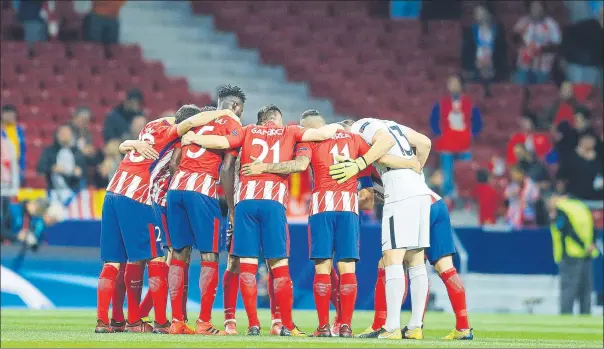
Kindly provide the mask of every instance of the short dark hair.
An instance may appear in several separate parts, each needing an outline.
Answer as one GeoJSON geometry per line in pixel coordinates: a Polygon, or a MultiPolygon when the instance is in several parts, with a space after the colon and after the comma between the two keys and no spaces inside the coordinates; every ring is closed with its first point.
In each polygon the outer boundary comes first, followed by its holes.
{"type": "Polygon", "coordinates": [[[192,104],[187,104],[182,106],[176,111],[175,118],[175,122],[178,124],[183,121],[196,114],[201,113],[202,109],[196,105],[192,104]]]}
{"type": "Polygon", "coordinates": [[[302,120],[308,117],[317,116],[322,116],[320,112],[318,110],[314,109],[309,109],[305,111],[302,114],[301,118],[302,120]]]}
{"type": "Polygon", "coordinates": [[[200,110],[200,112],[214,111],[217,110],[216,106],[211,105],[207,105],[203,107],[200,110]]]}
{"type": "Polygon", "coordinates": [[[218,99],[223,99],[227,97],[235,97],[240,99],[242,103],[245,103],[246,99],[246,95],[240,87],[228,84],[229,85],[222,86],[218,88],[217,93],[218,99]]]}
{"type": "Polygon", "coordinates": [[[7,105],[3,105],[1,109],[2,112],[17,112],[17,110],[15,106],[11,104],[5,104],[7,105]]]}
{"type": "Polygon", "coordinates": [[[277,113],[282,114],[281,110],[275,105],[271,104],[267,105],[266,105],[259,110],[257,114],[257,123],[260,124],[265,122],[273,118],[273,116],[277,113]]]}
{"type": "Polygon", "coordinates": [[[489,178],[489,171],[486,169],[479,169],[476,173],[476,178],[478,183],[487,183],[489,178]]]}
{"type": "Polygon", "coordinates": [[[138,89],[136,88],[132,88],[134,89],[128,90],[126,96],[126,100],[130,100],[135,99],[141,101],[143,100],[143,96],[142,92],[138,89]]]}

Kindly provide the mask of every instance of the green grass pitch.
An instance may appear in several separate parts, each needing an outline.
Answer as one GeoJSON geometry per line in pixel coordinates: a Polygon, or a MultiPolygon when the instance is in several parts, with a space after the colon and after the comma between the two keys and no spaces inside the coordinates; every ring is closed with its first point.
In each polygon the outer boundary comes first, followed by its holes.
{"type": "MultiPolygon", "coordinates": [[[[441,341],[441,337],[447,334],[454,324],[453,314],[437,313],[428,313],[425,317],[425,341],[393,341],[329,338],[281,338],[267,335],[270,318],[268,311],[261,311],[260,316],[264,327],[262,337],[247,337],[242,335],[230,337],[178,336],[147,334],[94,334],[95,312],[91,310],[66,310],[36,311],[16,309],[1,309],[1,347],[119,347],[123,348],[150,347],[192,347],[251,347],[255,348],[278,347],[310,348],[315,347],[329,348],[360,347],[386,348],[391,347],[460,347],[493,348],[544,347],[603,348],[603,318],[598,316],[586,317],[544,316],[532,315],[475,314],[470,317],[476,339],[472,342],[462,341],[441,341]]],[[[316,325],[316,315],[314,311],[295,311],[294,318],[301,329],[311,333],[316,325]]],[[[354,331],[359,332],[371,323],[373,313],[357,311],[354,316],[354,331]]],[[[239,333],[245,333],[246,325],[245,312],[240,310],[238,314],[239,333]]],[[[222,325],[222,313],[214,312],[215,325],[222,325]]],[[[409,313],[402,313],[403,324],[408,320],[409,313]]],[[[198,314],[190,313],[189,318],[195,319],[198,314]]]]}

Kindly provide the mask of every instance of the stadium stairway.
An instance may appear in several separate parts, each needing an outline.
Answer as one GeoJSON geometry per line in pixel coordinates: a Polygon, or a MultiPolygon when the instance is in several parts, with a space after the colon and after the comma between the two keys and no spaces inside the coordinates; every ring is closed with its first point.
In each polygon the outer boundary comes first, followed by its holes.
{"type": "Polygon", "coordinates": [[[129,1],[120,11],[121,31],[121,42],[126,43],[137,43],[142,47],[144,58],[162,60],[168,75],[186,77],[192,90],[215,93],[217,86],[229,83],[241,86],[248,97],[244,115],[244,122],[255,122],[257,110],[264,105],[271,103],[277,105],[283,112],[287,123],[297,121],[304,110],[311,108],[319,109],[327,118],[335,118],[331,101],[311,98],[306,83],[291,82],[287,81],[284,68],[279,66],[262,65],[258,51],[239,48],[235,34],[222,32],[216,30],[211,16],[198,16],[193,14],[188,1],[129,1]]]}

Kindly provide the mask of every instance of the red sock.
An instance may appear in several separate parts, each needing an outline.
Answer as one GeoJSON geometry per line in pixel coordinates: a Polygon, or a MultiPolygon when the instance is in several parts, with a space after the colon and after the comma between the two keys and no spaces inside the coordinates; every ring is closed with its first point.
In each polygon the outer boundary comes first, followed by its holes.
{"type": "Polygon", "coordinates": [[[378,268],[378,275],[375,287],[374,302],[374,318],[372,326],[372,330],[377,330],[385,325],[386,317],[386,310],[385,283],[385,268],[378,268]]]}
{"type": "Polygon", "coordinates": [[[339,322],[341,317],[341,310],[339,294],[339,277],[335,269],[336,268],[332,268],[330,275],[332,288],[331,291],[331,303],[334,307],[336,311],[336,313],[335,322],[339,322]]]}
{"type": "Polygon", "coordinates": [[[270,308],[271,312],[271,320],[279,320],[281,319],[281,315],[279,309],[278,303],[275,296],[274,285],[274,279],[271,271],[269,270],[267,283],[267,287],[269,299],[270,308]]]}
{"type": "Polygon", "coordinates": [[[330,298],[333,293],[332,291],[331,293],[332,287],[330,275],[326,274],[315,274],[313,287],[314,291],[314,297],[318,318],[319,324],[319,328],[325,325],[329,325],[329,310],[330,298]]]}
{"type": "Polygon", "coordinates": [[[211,315],[214,302],[216,295],[216,291],[218,284],[218,262],[202,262],[199,283],[201,294],[201,309],[199,317],[201,321],[207,322],[211,321],[211,315]]]}
{"type": "Polygon", "coordinates": [[[455,268],[447,270],[440,274],[440,276],[446,287],[451,304],[456,317],[456,329],[461,330],[470,328],[466,307],[466,298],[464,285],[455,268]]]}
{"type": "Polygon", "coordinates": [[[116,267],[108,264],[105,264],[100,274],[98,283],[97,292],[97,318],[107,324],[109,323],[108,313],[110,304],[113,296],[116,281],[119,271],[116,267]]]}
{"type": "Polygon", "coordinates": [[[120,266],[119,272],[115,280],[115,285],[113,293],[112,304],[112,314],[111,318],[117,322],[121,322],[125,321],[123,308],[126,290],[124,280],[125,264],[122,263],[120,266]]]}
{"type": "Polygon", "coordinates": [[[135,323],[141,319],[139,307],[141,298],[143,279],[144,267],[143,265],[128,263],[125,269],[125,276],[126,292],[128,303],[128,311],[127,315],[129,323],[135,323]]]}
{"type": "Polygon", "coordinates": [[[294,326],[292,315],[293,301],[293,284],[291,279],[288,265],[285,265],[272,269],[273,277],[274,290],[281,315],[283,325],[289,330],[293,330],[294,326]]]}
{"type": "Polygon", "coordinates": [[[168,321],[166,314],[168,290],[168,282],[165,271],[166,267],[166,262],[148,262],[149,286],[149,291],[152,295],[154,312],[154,321],[159,324],[164,324],[168,321]]]}
{"type": "Polygon", "coordinates": [[[340,294],[340,299],[341,313],[340,322],[343,324],[351,325],[352,318],[356,301],[358,288],[356,274],[354,273],[347,273],[341,275],[340,287],[339,286],[340,294]]]}
{"type": "Polygon", "coordinates": [[[168,280],[169,288],[170,292],[170,296],[172,311],[172,316],[173,320],[184,321],[183,308],[182,306],[183,302],[184,280],[184,274],[189,273],[185,269],[187,264],[183,261],[174,259],[173,258],[169,267],[168,280]]]}
{"type": "Polygon", "coordinates": [[[231,320],[235,320],[235,315],[239,285],[239,274],[226,270],[223,277],[223,293],[224,311],[224,315],[225,321],[231,320]]]}
{"type": "Polygon", "coordinates": [[[240,263],[240,288],[246,312],[248,316],[249,327],[256,326],[260,326],[257,314],[257,296],[258,292],[257,287],[256,277],[258,269],[258,265],[256,264],[240,263]]]}
{"type": "MultiPolygon", "coordinates": [[[[184,280],[183,285],[183,292],[182,301],[183,299],[182,306],[183,318],[185,322],[188,320],[187,311],[188,292],[189,288],[189,269],[190,265],[191,264],[187,263],[185,265],[183,279],[184,280]]],[[[169,266],[167,266],[166,271],[167,274],[169,271],[169,266]]]]}
{"type": "Polygon", "coordinates": [[[143,298],[142,302],[139,306],[139,310],[141,317],[147,317],[153,307],[153,300],[152,295],[150,291],[148,291],[143,298]]]}

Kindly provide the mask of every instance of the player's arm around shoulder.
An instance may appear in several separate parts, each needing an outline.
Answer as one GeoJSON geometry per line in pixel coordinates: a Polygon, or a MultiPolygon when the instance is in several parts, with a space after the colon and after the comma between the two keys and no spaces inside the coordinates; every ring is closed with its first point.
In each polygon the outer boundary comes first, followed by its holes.
{"type": "Polygon", "coordinates": [[[406,136],[411,146],[416,148],[416,153],[422,167],[424,166],[429,156],[431,150],[432,144],[431,140],[426,136],[410,128],[406,128],[406,136]]]}
{"type": "Polygon", "coordinates": [[[242,166],[242,174],[249,176],[258,175],[265,173],[282,174],[289,174],[306,171],[310,163],[310,157],[303,155],[298,155],[295,159],[278,163],[264,163],[254,160],[254,162],[246,164],[242,166]]]}
{"type": "Polygon", "coordinates": [[[301,141],[304,142],[322,141],[331,138],[335,135],[337,131],[343,131],[344,127],[338,123],[329,124],[316,129],[303,129],[304,133],[302,134],[301,141]]]}
{"type": "Polygon", "coordinates": [[[119,149],[120,153],[125,154],[133,150],[140,154],[147,159],[155,160],[159,158],[159,153],[153,148],[153,144],[145,141],[137,140],[126,140],[119,145],[119,149]]]}
{"type": "Polygon", "coordinates": [[[204,148],[211,149],[225,149],[238,148],[242,145],[246,128],[241,128],[239,124],[239,127],[230,128],[227,135],[199,135],[190,131],[183,135],[181,139],[182,145],[196,144],[204,148]]]}
{"type": "Polygon", "coordinates": [[[223,110],[219,110],[207,111],[201,112],[177,124],[177,132],[179,136],[183,136],[193,128],[200,126],[205,125],[223,116],[227,116],[241,124],[240,119],[230,110],[227,109],[223,110]]]}

